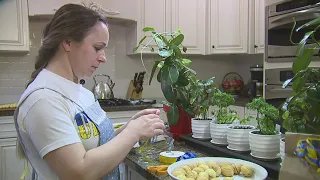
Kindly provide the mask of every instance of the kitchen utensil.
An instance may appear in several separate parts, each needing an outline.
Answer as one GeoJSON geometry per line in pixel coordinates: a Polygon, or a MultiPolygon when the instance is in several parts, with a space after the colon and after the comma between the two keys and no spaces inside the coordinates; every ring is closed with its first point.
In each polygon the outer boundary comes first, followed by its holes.
{"type": "Polygon", "coordinates": [[[161,165],[157,166],[149,166],[148,165],[147,170],[152,173],[160,176],[164,175],[168,175],[167,174],[168,165],[161,165]]]}
{"type": "Polygon", "coordinates": [[[112,90],[115,84],[108,75],[104,74],[97,74],[93,76],[94,83],[93,92],[96,99],[113,99],[114,97],[113,91],[112,90]],[[107,77],[107,80],[105,81],[101,81],[97,83],[96,78],[98,76],[102,76],[107,77]]]}
{"type": "MultiPolygon", "coordinates": [[[[268,173],[266,170],[266,169],[259,165],[248,161],[237,159],[230,158],[210,157],[204,157],[200,158],[194,158],[188,159],[181,161],[176,162],[172,164],[168,167],[168,173],[170,177],[174,180],[178,180],[179,179],[172,174],[175,169],[183,166],[184,165],[188,165],[193,163],[206,162],[216,162],[217,164],[222,163],[240,164],[249,166],[253,168],[254,169],[254,173],[252,177],[248,178],[249,179],[255,179],[259,180],[266,179],[268,175],[268,173]]],[[[233,175],[233,179],[235,180],[239,180],[246,179],[243,175],[233,175]]],[[[221,177],[220,179],[223,179],[221,174],[220,178],[221,177]]]]}
{"type": "Polygon", "coordinates": [[[162,163],[171,164],[177,162],[180,157],[181,160],[182,156],[186,153],[185,152],[177,151],[169,151],[171,152],[164,151],[166,152],[161,152],[159,156],[159,161],[162,163]]]}

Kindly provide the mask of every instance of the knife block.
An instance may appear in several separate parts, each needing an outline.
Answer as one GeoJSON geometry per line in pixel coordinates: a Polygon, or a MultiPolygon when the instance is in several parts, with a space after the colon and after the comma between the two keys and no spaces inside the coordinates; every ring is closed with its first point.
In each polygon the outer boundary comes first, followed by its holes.
{"type": "Polygon", "coordinates": [[[142,91],[138,93],[136,93],[136,89],[133,84],[133,80],[130,80],[129,86],[127,92],[126,98],[129,99],[141,99],[142,97],[142,91]]]}

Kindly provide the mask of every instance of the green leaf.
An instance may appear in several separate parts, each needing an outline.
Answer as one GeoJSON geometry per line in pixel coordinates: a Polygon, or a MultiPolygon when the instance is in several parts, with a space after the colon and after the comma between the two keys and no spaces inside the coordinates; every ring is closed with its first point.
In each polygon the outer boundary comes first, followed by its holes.
{"type": "MultiPolygon", "coordinates": [[[[160,84],[161,82],[161,76],[162,70],[161,68],[157,75],[157,80],[160,84]]],[[[159,62],[159,64],[160,64],[160,63],[159,62]]]]}
{"type": "Polygon", "coordinates": [[[171,105],[169,110],[167,114],[169,124],[172,125],[176,125],[178,123],[179,117],[179,111],[177,106],[175,105],[171,105]]]}
{"type": "Polygon", "coordinates": [[[296,92],[302,91],[300,90],[304,87],[305,83],[305,79],[306,80],[304,77],[306,76],[301,76],[303,77],[299,77],[295,79],[292,85],[293,90],[296,92]]]}
{"type": "Polygon", "coordinates": [[[162,61],[156,66],[161,69],[164,65],[164,61],[162,61]]]}
{"type": "Polygon", "coordinates": [[[158,37],[167,45],[169,45],[169,43],[167,39],[161,34],[158,34],[158,37]]]}
{"type": "Polygon", "coordinates": [[[137,46],[134,48],[133,47],[133,52],[136,52],[139,47],[139,45],[137,46]]]}
{"type": "Polygon", "coordinates": [[[172,48],[174,52],[176,57],[179,58],[183,57],[182,56],[181,51],[176,45],[171,45],[171,49],[172,48]]]}
{"type": "Polygon", "coordinates": [[[312,54],[313,56],[314,49],[305,49],[302,54],[298,57],[297,58],[293,63],[293,71],[295,74],[302,70],[306,69],[309,65],[312,59],[312,54]]]}
{"type": "Polygon", "coordinates": [[[173,51],[172,49],[167,50],[165,49],[160,49],[159,48],[158,53],[161,57],[168,57],[172,55],[173,51]]]}
{"type": "Polygon", "coordinates": [[[189,81],[187,77],[186,77],[184,72],[182,70],[180,73],[179,71],[179,76],[177,82],[175,84],[178,86],[183,87],[188,85],[189,83],[189,81]]]}
{"type": "Polygon", "coordinates": [[[187,47],[183,46],[183,52],[187,53],[185,52],[187,52],[187,47]]]}
{"type": "Polygon", "coordinates": [[[146,38],[146,36],[144,36],[139,42],[138,44],[140,45],[146,38]]]}
{"type": "Polygon", "coordinates": [[[155,71],[156,70],[158,65],[161,61],[155,61],[152,69],[151,75],[149,81],[149,85],[151,85],[151,82],[153,78],[155,71]]]}
{"type": "Polygon", "coordinates": [[[170,45],[174,45],[178,46],[182,43],[184,39],[184,35],[183,34],[179,34],[179,35],[175,37],[175,38],[170,41],[170,45]]]}
{"type": "Polygon", "coordinates": [[[184,59],[186,58],[182,59],[182,63],[186,66],[188,66],[193,62],[189,59],[184,59]]]}
{"type": "Polygon", "coordinates": [[[163,49],[165,47],[165,43],[155,34],[151,35],[153,36],[153,38],[158,46],[160,48],[158,49],[163,49]]]}
{"type": "Polygon", "coordinates": [[[150,51],[153,52],[154,52],[154,48],[152,47],[150,47],[150,51]]]}
{"type": "Polygon", "coordinates": [[[308,39],[314,32],[315,31],[310,31],[306,33],[300,42],[297,49],[297,56],[300,56],[301,54],[304,50],[305,45],[308,39]]]}
{"type": "Polygon", "coordinates": [[[176,99],[175,96],[176,98],[176,96],[173,90],[171,85],[167,84],[165,81],[161,80],[161,89],[166,99],[169,103],[174,103],[176,99]]]}
{"type": "Polygon", "coordinates": [[[302,29],[306,27],[307,27],[320,24],[320,18],[315,18],[317,19],[313,19],[313,20],[308,22],[304,24],[298,28],[296,29],[296,33],[297,32],[302,29]]]}
{"type": "Polygon", "coordinates": [[[161,76],[162,76],[162,80],[163,80],[169,85],[171,85],[177,82],[179,76],[179,72],[176,66],[173,64],[169,66],[165,64],[162,69],[163,70],[161,76]]]}
{"type": "Polygon", "coordinates": [[[319,112],[320,106],[320,91],[315,88],[310,88],[312,89],[307,90],[307,97],[306,101],[311,105],[311,112],[313,112],[316,116],[320,116],[320,110],[319,112]]]}
{"type": "Polygon", "coordinates": [[[145,27],[144,29],[143,27],[143,32],[154,31],[155,31],[155,29],[151,27],[145,27]]]}

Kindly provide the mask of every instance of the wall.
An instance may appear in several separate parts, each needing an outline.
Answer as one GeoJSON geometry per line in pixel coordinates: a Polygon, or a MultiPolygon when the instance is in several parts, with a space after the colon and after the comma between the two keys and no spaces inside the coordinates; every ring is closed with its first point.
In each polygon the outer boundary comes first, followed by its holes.
{"type": "MultiPolygon", "coordinates": [[[[30,53],[24,56],[12,54],[0,54],[0,104],[16,102],[22,93],[27,82],[34,67],[35,58],[40,45],[42,30],[47,22],[44,20],[32,20],[29,25],[30,27],[30,53]]],[[[126,96],[127,89],[130,81],[133,77],[135,72],[144,71],[139,55],[131,56],[126,55],[125,25],[117,23],[110,24],[110,39],[108,47],[106,51],[107,59],[107,63],[101,65],[94,74],[103,73],[108,74],[116,84],[115,83],[114,91],[115,97],[122,98],[126,96]]],[[[214,76],[216,77],[218,83],[220,84],[225,74],[232,71],[239,73],[244,78],[245,83],[250,79],[249,67],[254,64],[262,64],[262,55],[225,55],[203,56],[193,56],[195,55],[187,57],[193,60],[191,67],[196,71],[199,78],[204,79],[214,76]]],[[[145,98],[163,98],[159,83],[155,79],[150,86],[147,83],[149,78],[148,73],[145,78],[145,82],[143,96],[145,98]]],[[[149,55],[143,56],[143,57],[146,68],[150,74],[152,67],[153,61],[157,60],[157,56],[149,55]]],[[[85,87],[91,89],[94,85],[92,77],[86,79],[85,87]]],[[[102,80],[104,79],[98,76],[97,80],[102,80]]]]}

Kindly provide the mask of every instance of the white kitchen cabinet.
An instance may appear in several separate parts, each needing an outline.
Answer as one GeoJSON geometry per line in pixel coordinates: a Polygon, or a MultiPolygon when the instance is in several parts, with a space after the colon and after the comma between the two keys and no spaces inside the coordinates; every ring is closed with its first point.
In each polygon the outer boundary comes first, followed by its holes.
{"type": "Polygon", "coordinates": [[[252,54],[262,54],[264,53],[265,33],[265,1],[263,0],[249,0],[249,53],[252,54]]]}
{"type": "MultiPolygon", "coordinates": [[[[16,138],[7,138],[5,139],[0,139],[0,180],[18,180],[23,172],[25,167],[25,163],[24,161],[19,159],[16,155],[16,138]]],[[[29,164],[29,171],[26,176],[25,179],[30,179],[31,174],[32,170],[32,168],[29,164]]]]}
{"type": "Polygon", "coordinates": [[[248,53],[248,11],[249,7],[248,0],[210,0],[210,25],[209,27],[211,43],[210,54],[218,54],[248,53]]]}
{"type": "Polygon", "coordinates": [[[0,24],[1,22],[0,29],[0,51],[11,52],[29,52],[29,33],[28,8],[27,1],[23,0],[6,0],[4,1],[0,1],[0,24]]]}
{"type": "Polygon", "coordinates": [[[136,3],[140,0],[129,0],[131,1],[123,0],[97,0],[93,1],[87,0],[45,0],[47,1],[39,0],[28,0],[29,8],[29,15],[31,16],[46,15],[53,15],[56,11],[58,9],[65,4],[71,3],[78,4],[82,4],[82,2],[87,5],[91,2],[95,3],[104,9],[105,14],[107,17],[124,19],[135,20],[137,19],[138,11],[138,3],[136,3]]]}
{"type": "Polygon", "coordinates": [[[173,32],[180,28],[185,37],[182,44],[188,49],[186,54],[206,54],[206,48],[207,40],[206,21],[208,17],[208,10],[209,0],[172,0],[172,28],[171,32],[173,32]]]}
{"type": "Polygon", "coordinates": [[[140,40],[145,36],[150,36],[152,32],[143,32],[142,29],[146,27],[152,27],[158,32],[167,32],[171,30],[171,21],[169,17],[169,11],[170,7],[169,0],[139,0],[139,7],[138,9],[140,13],[138,15],[138,21],[128,24],[127,33],[127,54],[133,54],[140,53],[141,51],[144,53],[156,54],[158,49],[151,37],[148,37],[145,39],[143,44],[152,47],[155,51],[151,53],[150,48],[140,48],[134,53],[133,48],[137,46],[140,40]]]}

